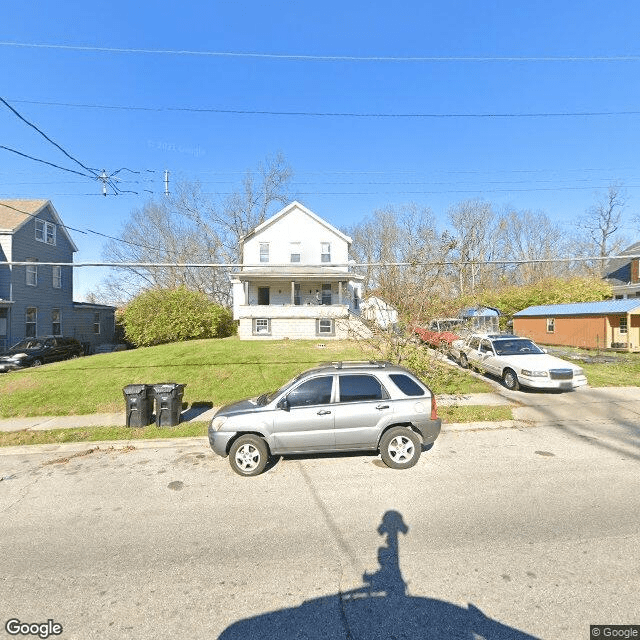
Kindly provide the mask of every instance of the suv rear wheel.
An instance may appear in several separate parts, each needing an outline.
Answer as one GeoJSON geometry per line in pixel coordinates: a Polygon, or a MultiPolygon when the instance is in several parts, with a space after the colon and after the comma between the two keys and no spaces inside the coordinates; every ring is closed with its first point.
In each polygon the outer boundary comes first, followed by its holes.
{"type": "Polygon", "coordinates": [[[259,475],[265,468],[267,464],[269,456],[267,446],[263,439],[258,436],[247,434],[239,437],[232,445],[229,452],[229,463],[234,472],[242,476],[246,477],[259,475]]]}
{"type": "Polygon", "coordinates": [[[417,463],[421,453],[421,439],[411,429],[404,427],[395,427],[386,432],[381,439],[380,444],[380,453],[383,461],[388,467],[396,469],[404,469],[412,467],[417,463]]]}

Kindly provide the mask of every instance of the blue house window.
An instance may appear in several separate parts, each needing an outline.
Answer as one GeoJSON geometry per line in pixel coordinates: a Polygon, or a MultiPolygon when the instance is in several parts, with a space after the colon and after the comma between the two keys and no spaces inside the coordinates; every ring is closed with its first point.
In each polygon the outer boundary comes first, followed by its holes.
{"type": "Polygon", "coordinates": [[[25,337],[36,337],[37,333],[37,308],[26,308],[25,325],[25,337]]]}
{"type": "Polygon", "coordinates": [[[61,335],[62,331],[61,330],[61,313],[60,309],[52,309],[51,315],[52,323],[52,335],[61,335]]]}
{"type": "Polygon", "coordinates": [[[62,266],[53,266],[53,288],[62,288],[62,266]]]}
{"type": "Polygon", "coordinates": [[[56,228],[55,224],[36,218],[35,223],[35,240],[54,246],[56,245],[56,228]]]}
{"type": "MultiPolygon", "coordinates": [[[[26,285],[29,286],[33,286],[33,287],[37,286],[37,265],[34,264],[33,266],[30,265],[26,267],[26,285]]],[[[27,258],[27,262],[35,262],[35,259],[31,258],[27,258]]]]}

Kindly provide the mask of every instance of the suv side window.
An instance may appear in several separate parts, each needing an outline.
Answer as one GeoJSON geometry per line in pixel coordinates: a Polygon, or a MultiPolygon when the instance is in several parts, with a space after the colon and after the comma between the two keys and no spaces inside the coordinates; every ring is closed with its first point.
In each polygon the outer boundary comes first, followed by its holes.
{"type": "Polygon", "coordinates": [[[354,402],[372,400],[380,400],[389,396],[378,380],[374,376],[366,375],[342,375],[339,377],[340,385],[340,402],[354,402]]]}
{"type": "Polygon", "coordinates": [[[310,379],[302,383],[290,392],[286,397],[290,407],[309,406],[326,404],[330,404],[333,379],[332,375],[310,379]]]}
{"type": "Polygon", "coordinates": [[[389,377],[405,396],[424,396],[425,392],[415,381],[405,374],[390,374],[389,377]]]}

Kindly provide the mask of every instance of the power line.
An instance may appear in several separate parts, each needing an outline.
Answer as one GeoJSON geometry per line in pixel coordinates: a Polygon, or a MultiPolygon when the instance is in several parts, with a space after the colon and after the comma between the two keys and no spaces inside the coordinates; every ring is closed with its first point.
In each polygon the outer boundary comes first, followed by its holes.
{"type": "Polygon", "coordinates": [[[97,109],[131,111],[218,114],[225,115],[254,115],[296,117],[325,117],[358,118],[407,119],[518,119],[579,117],[583,118],[600,117],[635,116],[640,115],[640,110],[598,111],[535,112],[527,113],[523,112],[489,113],[425,113],[344,112],[332,111],[291,111],[232,109],[201,107],[150,107],[130,105],[113,105],[80,103],[22,100],[13,99],[13,103],[92,109],[97,109]]]}
{"type": "Polygon", "coordinates": [[[9,41],[0,41],[0,46],[41,49],[107,53],[214,57],[215,58],[242,58],[305,61],[338,62],[461,62],[567,62],[571,63],[616,62],[640,62],[640,55],[629,54],[625,55],[595,56],[360,56],[297,54],[278,53],[186,50],[129,48],[119,47],[107,47],[61,44],[29,43],[9,41]]]}
{"type": "MultiPolygon", "coordinates": [[[[615,256],[578,256],[562,258],[528,259],[520,260],[510,259],[484,260],[472,260],[462,261],[452,260],[401,262],[367,262],[331,263],[332,267],[354,268],[359,267],[387,268],[394,267],[451,266],[529,264],[540,264],[582,262],[605,261],[616,259],[629,259],[630,255],[619,255],[615,256]]],[[[160,262],[83,262],[79,263],[57,262],[35,262],[9,261],[1,264],[16,266],[59,266],[82,267],[123,268],[172,268],[176,267],[189,268],[262,268],[265,264],[223,263],[160,262]]],[[[284,263],[282,264],[270,264],[269,268],[290,268],[292,264],[284,263]]],[[[310,268],[325,268],[327,263],[305,265],[310,268]]],[[[358,275],[352,272],[345,272],[345,276],[358,275]]]]}
{"type": "Polygon", "coordinates": [[[3,149],[21,156],[52,167],[71,173],[94,179],[93,176],[49,162],[24,153],[12,148],[0,144],[0,149],[3,149]]]}
{"type": "Polygon", "coordinates": [[[2,97],[0,95],[0,102],[6,106],[13,114],[30,127],[32,128],[70,159],[84,169],[95,176],[97,176],[97,170],[88,167],[73,156],[57,143],[54,141],[38,127],[23,116],[2,97]]]}

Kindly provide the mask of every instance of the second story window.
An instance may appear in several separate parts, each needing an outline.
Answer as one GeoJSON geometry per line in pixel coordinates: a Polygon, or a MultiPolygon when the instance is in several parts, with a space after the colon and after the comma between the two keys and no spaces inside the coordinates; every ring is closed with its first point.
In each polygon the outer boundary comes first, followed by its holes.
{"type": "Polygon", "coordinates": [[[56,228],[55,224],[36,218],[35,223],[35,240],[51,245],[56,245],[56,228]]]}
{"type": "Polygon", "coordinates": [[[321,245],[321,263],[327,263],[331,262],[331,247],[330,243],[323,242],[321,245]]]}
{"type": "Polygon", "coordinates": [[[259,246],[260,258],[260,262],[263,263],[268,263],[269,261],[269,243],[260,243],[259,246]]]}
{"type": "MultiPolygon", "coordinates": [[[[37,265],[33,264],[35,265],[30,265],[26,267],[26,286],[37,286],[37,265]]],[[[34,258],[29,258],[25,261],[32,262],[36,262],[34,258]]]]}
{"type": "Polygon", "coordinates": [[[52,279],[53,288],[62,288],[62,266],[53,266],[52,269],[53,278],[52,279]]]}
{"type": "Polygon", "coordinates": [[[301,246],[300,242],[290,242],[290,263],[299,263],[301,260],[301,246]]]}

